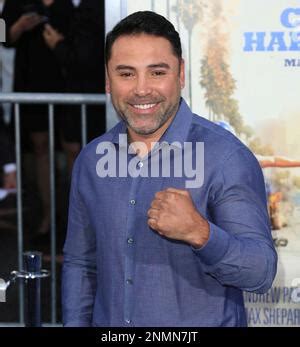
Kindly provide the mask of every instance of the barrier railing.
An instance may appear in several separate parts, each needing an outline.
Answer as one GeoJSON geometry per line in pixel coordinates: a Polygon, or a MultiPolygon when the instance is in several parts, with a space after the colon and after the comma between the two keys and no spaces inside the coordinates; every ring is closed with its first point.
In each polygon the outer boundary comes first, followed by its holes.
{"type": "MultiPolygon", "coordinates": [[[[82,129],[81,134],[83,147],[87,142],[87,120],[86,105],[106,104],[106,94],[77,94],[23,93],[0,93],[0,104],[5,103],[9,103],[14,105],[15,128],[15,144],[17,175],[17,217],[18,239],[18,270],[23,271],[23,214],[22,191],[21,158],[20,115],[20,104],[48,104],[49,141],[50,191],[51,221],[51,237],[50,241],[51,245],[51,324],[57,324],[56,301],[56,226],[55,179],[55,152],[54,141],[55,137],[54,130],[54,105],[60,104],[69,105],[81,105],[81,111],[82,129]]],[[[23,282],[19,281],[19,323],[24,325],[24,291],[23,282]]]]}
{"type": "Polygon", "coordinates": [[[0,279],[0,302],[6,302],[7,293],[6,292],[10,285],[18,280],[22,281],[22,284],[25,285],[25,327],[42,327],[41,312],[41,279],[49,276],[50,275],[49,271],[41,269],[42,261],[42,253],[38,252],[26,252],[23,254],[24,266],[24,271],[12,271],[10,278],[6,283],[3,279],[0,279]]]}

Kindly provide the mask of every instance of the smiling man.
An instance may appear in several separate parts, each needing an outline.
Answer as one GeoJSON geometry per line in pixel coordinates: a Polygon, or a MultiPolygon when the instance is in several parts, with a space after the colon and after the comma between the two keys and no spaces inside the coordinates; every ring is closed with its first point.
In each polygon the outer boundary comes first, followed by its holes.
{"type": "Polygon", "coordinates": [[[111,94],[113,104],[122,120],[111,130],[86,146],[77,159],[73,173],[67,237],[64,249],[63,288],[63,318],[65,326],[247,326],[242,290],[263,293],[270,288],[276,272],[277,258],[270,232],[263,178],[258,162],[249,150],[229,132],[199,116],[194,115],[181,97],[181,90],[184,86],[184,66],[179,35],[169,21],[154,12],[144,11],[135,13],[123,19],[108,35],[106,42],[107,92],[111,94]],[[186,160],[195,164],[199,159],[203,160],[204,177],[201,186],[187,189],[186,160]],[[199,142],[204,144],[204,157],[197,152],[199,142]],[[108,158],[101,171],[99,163],[104,157],[108,158]],[[119,175],[113,175],[110,168],[119,168],[119,175]],[[136,164],[135,174],[131,174],[133,158],[136,164]],[[184,171],[174,167],[181,161],[184,171]],[[152,170],[162,163],[163,170],[152,170]],[[110,150],[120,155],[108,155],[110,150]],[[166,148],[170,156],[164,156],[166,148]]]}
{"type": "Polygon", "coordinates": [[[130,136],[141,135],[147,135],[148,139],[158,140],[170,124],[176,113],[179,106],[181,89],[184,85],[184,70],[183,61],[178,58],[173,54],[171,43],[163,37],[155,37],[142,33],[137,35],[121,36],[115,41],[107,67],[108,69],[107,90],[111,95],[114,106],[118,113],[126,122],[130,136]],[[135,59],[137,50],[139,59],[135,59]]]}

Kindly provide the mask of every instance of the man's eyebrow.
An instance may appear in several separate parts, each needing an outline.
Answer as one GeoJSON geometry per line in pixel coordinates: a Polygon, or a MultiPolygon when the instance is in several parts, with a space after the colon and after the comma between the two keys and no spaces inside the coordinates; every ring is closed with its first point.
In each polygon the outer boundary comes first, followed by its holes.
{"type": "Polygon", "coordinates": [[[166,63],[159,63],[155,64],[152,64],[148,65],[148,68],[161,68],[170,69],[170,66],[166,63]]]}
{"type": "MultiPolygon", "coordinates": [[[[146,67],[149,68],[161,68],[170,69],[170,68],[169,64],[165,63],[162,62],[162,63],[151,64],[146,67]]],[[[127,65],[117,65],[115,69],[116,71],[121,70],[135,70],[135,68],[131,66],[127,65]]]]}
{"type": "Polygon", "coordinates": [[[126,70],[124,69],[129,70],[133,70],[135,69],[131,66],[125,65],[117,65],[115,69],[116,70],[126,70]]]}

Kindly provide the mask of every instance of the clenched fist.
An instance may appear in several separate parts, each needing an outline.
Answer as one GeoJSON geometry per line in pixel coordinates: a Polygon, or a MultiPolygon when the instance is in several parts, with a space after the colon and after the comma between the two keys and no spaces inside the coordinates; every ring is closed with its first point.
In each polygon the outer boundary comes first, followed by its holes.
{"type": "Polygon", "coordinates": [[[186,242],[196,248],[202,247],[207,241],[209,237],[209,225],[206,219],[203,218],[197,210],[188,191],[171,188],[156,193],[154,199],[148,212],[148,225],[161,235],[169,238],[186,242]]]}

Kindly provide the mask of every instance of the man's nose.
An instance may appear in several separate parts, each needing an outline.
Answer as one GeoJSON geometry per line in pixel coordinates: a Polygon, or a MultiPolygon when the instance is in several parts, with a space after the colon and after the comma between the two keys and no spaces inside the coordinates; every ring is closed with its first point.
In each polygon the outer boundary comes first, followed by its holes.
{"type": "Polygon", "coordinates": [[[152,90],[151,84],[149,80],[146,76],[138,76],[136,80],[135,90],[134,91],[136,95],[141,96],[145,96],[151,94],[152,90]]]}

